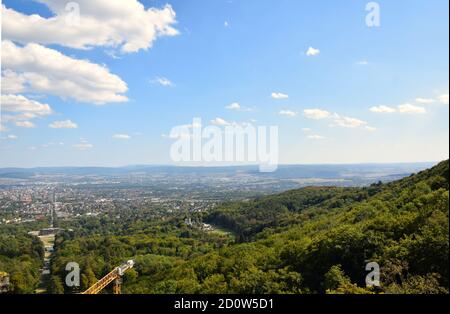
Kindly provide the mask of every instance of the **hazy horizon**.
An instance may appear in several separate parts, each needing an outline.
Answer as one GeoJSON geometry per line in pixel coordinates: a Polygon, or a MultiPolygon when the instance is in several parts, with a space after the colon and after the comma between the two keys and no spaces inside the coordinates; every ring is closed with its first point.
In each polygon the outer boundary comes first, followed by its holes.
{"type": "MultiPolygon", "coordinates": [[[[216,165],[212,165],[208,164],[200,165],[174,164],[158,164],[154,163],[152,164],[133,164],[113,166],[97,165],[67,165],[45,166],[39,166],[41,165],[27,167],[17,166],[10,166],[4,167],[0,165],[0,169],[24,169],[47,168],[118,168],[145,167],[165,167],[188,168],[222,168],[245,167],[258,167],[258,164],[238,164],[216,165]]],[[[294,163],[290,164],[286,163],[280,163],[278,167],[294,166],[346,166],[369,165],[417,165],[421,164],[426,165],[434,165],[446,160],[449,158],[436,161],[420,161],[402,162],[404,161],[396,162],[371,162],[349,163],[294,163]]]]}

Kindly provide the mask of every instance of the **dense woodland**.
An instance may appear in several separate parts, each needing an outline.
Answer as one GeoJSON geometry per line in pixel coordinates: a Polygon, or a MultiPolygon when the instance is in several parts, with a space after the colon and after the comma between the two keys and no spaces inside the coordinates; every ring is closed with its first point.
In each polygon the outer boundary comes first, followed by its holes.
{"type": "Polygon", "coordinates": [[[43,265],[44,249],[40,240],[36,237],[30,236],[26,233],[30,230],[37,230],[44,227],[46,223],[40,223],[28,224],[29,223],[19,226],[7,225],[9,226],[0,226],[0,272],[5,272],[10,274],[10,285],[9,289],[11,293],[33,293],[39,282],[40,276],[40,269],[43,265]]]}
{"type": "MultiPolygon", "coordinates": [[[[79,219],[61,224],[66,230],[57,236],[56,248],[51,265],[52,275],[49,285],[50,293],[76,293],[84,290],[116,266],[129,259],[136,260],[136,265],[124,278],[123,293],[391,293],[449,293],[449,162],[445,161],[433,168],[395,182],[374,184],[363,188],[306,188],[244,202],[226,203],[211,212],[190,216],[197,223],[190,227],[184,223],[185,216],[175,216],[162,219],[148,218],[144,211],[131,214],[123,213],[121,218],[111,215],[79,219]],[[65,265],[71,261],[79,262],[82,272],[80,289],[66,289],[63,284],[66,273],[65,265]],[[377,262],[381,267],[381,288],[365,288],[366,266],[367,262],[377,262]],[[207,231],[200,228],[202,221],[220,227],[221,231],[207,231]]],[[[15,293],[29,293],[33,291],[43,252],[36,240],[19,229],[14,233],[0,229],[0,269],[20,277],[13,280],[15,293]]]]}

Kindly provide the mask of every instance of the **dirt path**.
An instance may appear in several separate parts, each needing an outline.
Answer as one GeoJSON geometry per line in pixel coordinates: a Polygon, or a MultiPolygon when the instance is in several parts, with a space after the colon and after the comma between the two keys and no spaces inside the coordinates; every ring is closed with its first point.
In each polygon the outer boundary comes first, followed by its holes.
{"type": "Polygon", "coordinates": [[[47,293],[47,288],[46,290],[47,283],[50,277],[50,263],[51,255],[53,254],[55,239],[55,235],[48,235],[44,236],[39,236],[39,238],[42,242],[44,246],[45,251],[44,256],[44,265],[42,269],[41,277],[39,287],[34,291],[38,294],[43,294],[47,293]]]}

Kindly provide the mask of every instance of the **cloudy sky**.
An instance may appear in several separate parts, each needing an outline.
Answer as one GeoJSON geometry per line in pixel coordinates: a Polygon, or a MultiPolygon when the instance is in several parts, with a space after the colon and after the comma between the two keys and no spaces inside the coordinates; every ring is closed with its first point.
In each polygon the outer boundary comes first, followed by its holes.
{"type": "Polygon", "coordinates": [[[449,81],[448,0],[412,0],[378,1],[380,12],[380,27],[367,27],[367,1],[259,0],[170,0],[166,1],[108,0],[78,0],[72,5],[60,0],[2,0],[0,167],[21,166],[117,166],[135,164],[169,164],[171,139],[168,135],[173,126],[189,124],[198,116],[206,124],[222,125],[240,123],[279,127],[281,163],[342,163],[438,161],[449,157],[448,85],[449,81]]]}

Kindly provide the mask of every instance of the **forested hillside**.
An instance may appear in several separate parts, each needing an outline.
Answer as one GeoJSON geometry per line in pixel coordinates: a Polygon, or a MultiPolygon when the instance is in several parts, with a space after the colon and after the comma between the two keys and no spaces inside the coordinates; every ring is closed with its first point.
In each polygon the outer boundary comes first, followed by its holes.
{"type": "Polygon", "coordinates": [[[259,239],[255,243],[275,250],[274,258],[278,261],[278,268],[284,267],[299,274],[302,279],[302,287],[313,292],[324,292],[328,290],[353,291],[355,284],[363,287],[365,276],[364,265],[370,261],[378,262],[382,268],[382,291],[412,293],[448,291],[448,256],[449,250],[448,197],[448,187],[449,163],[446,161],[431,169],[405,179],[387,184],[377,184],[361,189],[320,189],[312,188],[292,191],[242,205],[237,204],[221,209],[207,217],[211,222],[222,223],[232,227],[244,237],[250,235],[259,239]],[[258,216],[269,218],[274,227],[257,234],[253,232],[262,229],[268,219],[257,220],[258,216]],[[340,283],[330,284],[330,277],[339,278],[340,283]]]}
{"type": "Polygon", "coordinates": [[[33,293],[39,282],[40,274],[40,268],[42,267],[44,254],[44,247],[38,238],[27,234],[27,227],[39,227],[39,223],[32,226],[28,225],[19,227],[0,226],[0,272],[5,272],[10,275],[10,285],[9,289],[11,293],[33,293]]]}
{"type": "Polygon", "coordinates": [[[229,229],[236,235],[236,242],[226,235],[185,226],[182,218],[163,221],[148,221],[142,218],[127,222],[125,227],[116,221],[113,230],[108,230],[108,236],[101,235],[105,222],[78,223],[72,235],[66,233],[60,236],[52,268],[54,274],[52,292],[63,293],[64,265],[69,261],[78,261],[82,267],[82,290],[106,273],[115,265],[130,258],[136,259],[136,268],[126,276],[124,287],[125,293],[448,293],[449,219],[449,197],[448,190],[449,162],[445,161],[431,169],[390,184],[377,184],[364,188],[306,188],[247,202],[226,204],[203,216],[204,221],[229,229]],[[365,264],[376,261],[381,267],[381,288],[365,289],[365,264]]]}

